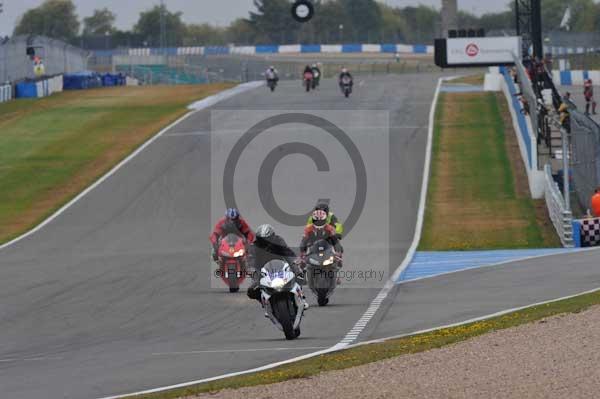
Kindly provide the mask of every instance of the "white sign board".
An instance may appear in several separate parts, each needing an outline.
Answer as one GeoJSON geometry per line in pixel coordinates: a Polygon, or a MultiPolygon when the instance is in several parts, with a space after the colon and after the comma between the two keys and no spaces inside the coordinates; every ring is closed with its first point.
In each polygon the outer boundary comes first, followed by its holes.
{"type": "Polygon", "coordinates": [[[520,60],[522,50],[520,37],[475,37],[471,38],[451,38],[447,39],[447,62],[449,65],[460,64],[508,64],[514,62],[513,54],[520,60]]]}

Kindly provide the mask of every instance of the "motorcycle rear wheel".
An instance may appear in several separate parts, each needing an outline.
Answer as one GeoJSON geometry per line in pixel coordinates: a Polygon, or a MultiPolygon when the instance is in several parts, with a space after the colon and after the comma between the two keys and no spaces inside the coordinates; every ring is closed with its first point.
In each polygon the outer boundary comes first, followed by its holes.
{"type": "Polygon", "coordinates": [[[329,300],[327,296],[327,290],[325,289],[317,289],[317,301],[319,306],[326,306],[329,302],[329,300]]]}

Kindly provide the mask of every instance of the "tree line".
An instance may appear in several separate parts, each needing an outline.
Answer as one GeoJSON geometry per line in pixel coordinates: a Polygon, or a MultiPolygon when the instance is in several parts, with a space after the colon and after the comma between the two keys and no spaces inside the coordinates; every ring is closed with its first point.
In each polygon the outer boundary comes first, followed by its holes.
{"type": "MultiPolygon", "coordinates": [[[[47,0],[39,6],[26,11],[15,25],[14,34],[37,34],[59,39],[88,48],[147,47],[158,47],[161,43],[161,17],[166,29],[165,44],[170,47],[231,44],[244,45],[266,44],[366,42],[377,43],[430,43],[440,35],[440,11],[434,8],[425,6],[392,7],[373,0],[314,0],[315,16],[310,22],[302,24],[295,21],[290,17],[290,0],[253,0],[255,10],[249,12],[248,18],[238,18],[223,28],[204,23],[184,24],[181,12],[172,12],[165,6],[155,6],[140,13],[138,20],[130,30],[120,30],[115,27],[116,13],[106,8],[95,10],[92,15],[79,20],[73,0],[47,0]]],[[[489,32],[510,32],[514,30],[515,20],[513,6],[504,12],[484,14],[480,17],[464,11],[459,12],[459,27],[464,28],[483,28],[489,32]]],[[[572,19],[570,24],[574,32],[600,32],[600,4],[595,4],[593,0],[571,0],[572,19]]],[[[562,0],[543,0],[543,23],[545,31],[557,29],[567,7],[562,0]]]]}

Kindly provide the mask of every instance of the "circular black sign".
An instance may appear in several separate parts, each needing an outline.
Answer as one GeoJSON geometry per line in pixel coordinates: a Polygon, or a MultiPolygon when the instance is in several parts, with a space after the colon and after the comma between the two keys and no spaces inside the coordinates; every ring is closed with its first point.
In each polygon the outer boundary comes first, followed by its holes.
{"type": "Polygon", "coordinates": [[[314,7],[309,0],[297,0],[292,4],[292,8],[291,10],[293,18],[297,21],[302,23],[307,22],[313,17],[314,13],[314,7]]]}

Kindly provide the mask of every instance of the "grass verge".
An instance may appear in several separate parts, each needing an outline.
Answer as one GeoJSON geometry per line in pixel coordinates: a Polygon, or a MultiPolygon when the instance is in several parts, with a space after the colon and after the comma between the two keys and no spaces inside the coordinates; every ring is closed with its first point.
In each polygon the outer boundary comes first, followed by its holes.
{"type": "Polygon", "coordinates": [[[234,377],[174,390],[151,394],[135,396],[135,398],[154,399],[171,399],[191,396],[215,391],[275,383],[292,379],[305,378],[324,372],[344,369],[403,355],[421,352],[466,340],[490,332],[518,326],[522,324],[533,322],[552,316],[565,313],[578,313],[594,305],[600,305],[600,291],[568,299],[532,307],[486,320],[412,336],[395,339],[384,342],[365,345],[308,359],[262,372],[234,377]]]}
{"type": "Polygon", "coordinates": [[[419,250],[454,250],[555,247],[558,243],[545,214],[536,208],[540,206],[529,197],[527,181],[520,158],[510,120],[505,121],[502,116],[509,114],[500,96],[493,93],[441,93],[436,114],[431,171],[425,219],[419,250]]]}
{"type": "Polygon", "coordinates": [[[0,205],[0,243],[6,242],[33,227],[106,172],[159,130],[187,112],[186,106],[196,100],[231,87],[230,83],[209,85],[183,86],[123,87],[61,93],[47,98],[31,100],[17,100],[0,105],[0,205]]]}

